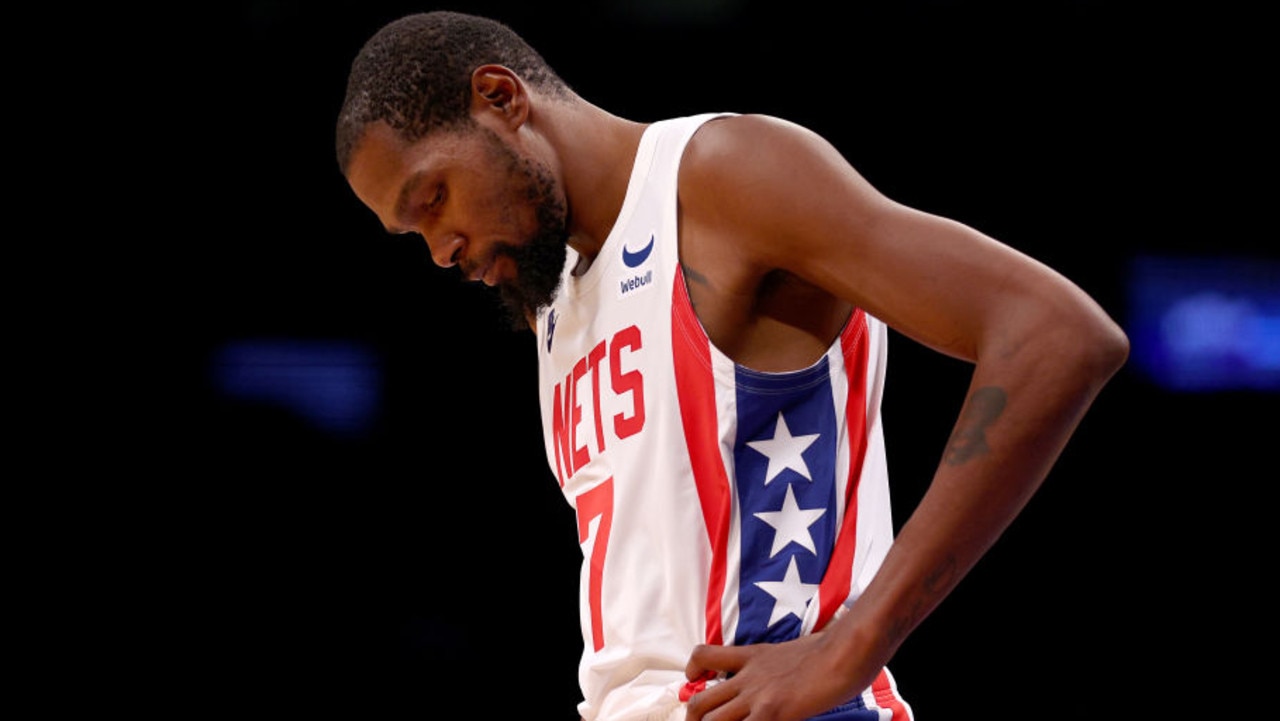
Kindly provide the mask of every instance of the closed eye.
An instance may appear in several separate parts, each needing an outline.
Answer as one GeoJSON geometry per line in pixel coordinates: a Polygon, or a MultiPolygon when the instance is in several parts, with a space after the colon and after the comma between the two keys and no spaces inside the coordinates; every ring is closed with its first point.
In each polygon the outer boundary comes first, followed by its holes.
{"type": "Polygon", "coordinates": [[[437,211],[444,201],[446,196],[445,188],[442,184],[437,186],[434,194],[431,199],[425,207],[426,212],[433,212],[437,211]]]}
{"type": "MultiPolygon", "coordinates": [[[[429,201],[419,207],[421,215],[432,215],[437,214],[446,197],[446,193],[443,184],[436,186],[434,193],[429,201]]],[[[398,225],[386,225],[387,232],[396,235],[415,234],[421,231],[416,227],[402,227],[398,225]]],[[[415,214],[404,218],[405,222],[414,226],[419,221],[414,219],[415,214]]],[[[400,213],[396,215],[404,215],[400,213]]]]}

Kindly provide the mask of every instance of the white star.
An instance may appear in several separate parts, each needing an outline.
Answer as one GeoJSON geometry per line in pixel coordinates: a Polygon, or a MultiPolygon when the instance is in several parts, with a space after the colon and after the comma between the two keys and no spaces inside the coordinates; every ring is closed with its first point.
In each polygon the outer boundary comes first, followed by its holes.
{"type": "Polygon", "coordinates": [[[791,556],[783,582],[758,582],[754,584],[775,598],[775,604],[768,625],[770,627],[789,614],[801,618],[808,603],[818,588],[818,584],[802,583],[796,564],[795,556],[791,556]]]}
{"type": "Polygon", "coordinates": [[[794,497],[793,487],[788,483],[785,500],[781,510],[770,512],[758,512],[753,515],[775,528],[775,535],[770,557],[774,557],[792,541],[797,543],[816,554],[816,549],[812,536],[808,528],[826,512],[824,508],[800,509],[794,497]]]}
{"type": "Polygon", "coordinates": [[[809,470],[802,456],[803,452],[818,438],[820,434],[812,434],[792,437],[781,411],[778,416],[774,437],[768,440],[751,441],[746,444],[769,458],[765,481],[766,487],[784,468],[791,468],[812,482],[809,470]]]}

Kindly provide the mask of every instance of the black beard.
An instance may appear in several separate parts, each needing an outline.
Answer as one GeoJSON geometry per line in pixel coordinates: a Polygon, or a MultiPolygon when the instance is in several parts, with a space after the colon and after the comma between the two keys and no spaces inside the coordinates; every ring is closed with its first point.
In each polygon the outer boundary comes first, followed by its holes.
{"type": "Polygon", "coordinates": [[[528,161],[519,161],[511,151],[502,146],[502,152],[507,158],[512,172],[523,175],[526,181],[525,196],[535,209],[537,229],[523,245],[502,244],[497,250],[497,254],[505,254],[514,260],[517,271],[514,280],[503,283],[497,288],[510,324],[515,329],[528,328],[532,318],[552,301],[559,286],[566,261],[568,244],[567,213],[564,202],[557,197],[555,181],[547,170],[528,161]]]}
{"type": "Polygon", "coordinates": [[[505,245],[497,251],[514,259],[518,271],[515,279],[497,286],[505,313],[513,329],[527,329],[531,318],[552,301],[559,286],[567,257],[567,245],[568,235],[562,224],[549,226],[543,222],[544,209],[540,206],[538,213],[540,232],[521,247],[505,245]]]}
{"type": "Polygon", "coordinates": [[[501,164],[512,177],[524,179],[524,199],[535,211],[536,228],[529,238],[521,244],[498,243],[494,255],[505,255],[512,259],[516,268],[515,278],[500,284],[497,289],[502,307],[512,328],[516,330],[528,329],[532,318],[554,298],[567,259],[568,237],[567,210],[565,202],[558,197],[556,182],[546,167],[520,157],[491,131],[483,128],[479,130],[487,136],[491,153],[495,162],[501,164]]]}

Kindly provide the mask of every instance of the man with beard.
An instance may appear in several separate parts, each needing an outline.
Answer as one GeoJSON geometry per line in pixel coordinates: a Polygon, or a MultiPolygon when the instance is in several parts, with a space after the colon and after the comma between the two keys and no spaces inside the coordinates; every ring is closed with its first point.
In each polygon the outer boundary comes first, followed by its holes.
{"type": "Polygon", "coordinates": [[[587,721],[655,719],[911,719],[887,666],[902,642],[981,558],[1036,491],[1096,395],[1127,358],[1127,337],[1096,303],[1061,274],[964,224],[904,206],[880,194],[823,139],[795,124],[771,117],[720,113],[641,123],[617,116],[579,97],[512,29],[488,19],[446,11],[409,15],[385,26],[362,47],[352,65],[336,131],[339,166],[353,191],[390,233],[420,233],[437,263],[501,290],[508,306],[536,332],[543,430],[549,464],[577,517],[582,550],[580,716],[587,721]],[[894,538],[880,410],[888,327],[972,365],[971,385],[929,489],[894,538]]]}

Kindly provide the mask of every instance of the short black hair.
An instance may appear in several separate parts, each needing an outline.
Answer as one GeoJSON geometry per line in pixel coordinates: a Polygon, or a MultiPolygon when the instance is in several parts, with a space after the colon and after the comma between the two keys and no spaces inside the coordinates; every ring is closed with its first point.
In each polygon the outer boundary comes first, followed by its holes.
{"type": "Polygon", "coordinates": [[[385,121],[411,142],[441,128],[454,128],[469,123],[471,73],[480,65],[492,63],[511,68],[529,85],[557,96],[567,95],[570,89],[537,51],[507,25],[493,19],[449,11],[435,11],[408,15],[384,25],[361,48],[351,66],[336,129],[336,149],[339,166],[345,172],[356,143],[370,122],[385,121]]]}

